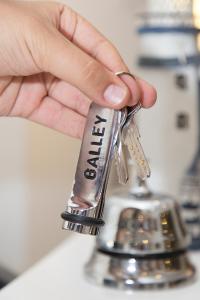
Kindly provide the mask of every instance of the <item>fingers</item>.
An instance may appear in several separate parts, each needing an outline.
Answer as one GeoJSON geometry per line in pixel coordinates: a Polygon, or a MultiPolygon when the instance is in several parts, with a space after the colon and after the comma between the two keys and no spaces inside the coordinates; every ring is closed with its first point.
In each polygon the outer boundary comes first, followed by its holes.
{"type": "MultiPolygon", "coordinates": [[[[86,20],[67,7],[65,5],[61,12],[60,23],[60,29],[63,34],[81,49],[83,50],[93,57],[101,63],[107,68],[114,73],[121,71],[128,71],[128,69],[122,58],[117,50],[109,40],[108,40],[86,20]]],[[[127,76],[123,76],[122,79],[129,89],[131,96],[127,104],[131,106],[135,104],[135,99],[140,99],[140,101],[144,107],[150,107],[155,103],[156,99],[156,92],[154,88],[149,84],[141,79],[134,81],[131,77],[127,76]]]]}
{"type": "Polygon", "coordinates": [[[85,19],[68,7],[64,6],[61,13],[60,18],[60,29],[63,34],[76,45],[85,52],[87,53],[103,64],[104,66],[114,73],[122,70],[124,71],[128,71],[127,67],[119,53],[112,43],[107,39],[91,24],[85,19]]]}
{"type": "MultiPolygon", "coordinates": [[[[141,88],[136,88],[139,86],[137,81],[135,80],[137,79],[133,79],[130,75],[122,74],[124,75],[120,75],[120,77],[125,84],[126,84],[129,89],[131,93],[132,94],[136,94],[137,100],[138,98],[141,103],[143,102],[143,101],[142,97],[143,93],[141,88]]],[[[133,106],[135,103],[132,102],[132,98],[130,99],[129,100],[127,104],[129,106],[133,106]]]]}
{"type": "Polygon", "coordinates": [[[91,104],[91,100],[88,98],[76,88],[66,82],[55,79],[48,91],[49,96],[53,98],[57,101],[81,115],[83,116],[87,116],[90,104],[91,104]]]}
{"type": "Polygon", "coordinates": [[[156,101],[157,97],[157,93],[155,89],[155,88],[145,81],[137,77],[136,79],[142,91],[141,100],[142,105],[144,108],[148,108],[154,105],[156,101]]]}
{"type": "Polygon", "coordinates": [[[68,108],[64,106],[50,97],[46,97],[41,103],[41,105],[29,116],[29,120],[33,121],[42,125],[44,125],[50,128],[58,131],[69,136],[77,138],[82,138],[86,120],[85,117],[82,116],[68,108]]]}
{"type": "MultiPolygon", "coordinates": [[[[139,85],[140,89],[138,91],[137,97],[144,108],[148,108],[152,106],[155,102],[157,97],[157,94],[155,88],[145,81],[137,77],[135,77],[135,81],[132,80],[131,76],[127,75],[121,75],[120,77],[126,84],[131,92],[131,93],[135,93],[136,89],[135,90],[136,85],[139,85]]],[[[133,106],[132,101],[128,101],[128,106],[133,106]]]]}
{"type": "MultiPolygon", "coordinates": [[[[126,105],[131,100],[131,94],[126,84],[119,78],[97,61],[86,53],[67,40],[57,31],[50,34],[48,30],[45,34],[46,38],[46,43],[45,47],[41,47],[39,51],[43,51],[38,54],[40,65],[44,71],[49,72],[55,76],[69,83],[79,89],[90,99],[101,105],[118,109],[126,105]]],[[[140,100],[137,98],[139,86],[137,87],[132,100],[133,104],[135,104],[140,100]]]]}

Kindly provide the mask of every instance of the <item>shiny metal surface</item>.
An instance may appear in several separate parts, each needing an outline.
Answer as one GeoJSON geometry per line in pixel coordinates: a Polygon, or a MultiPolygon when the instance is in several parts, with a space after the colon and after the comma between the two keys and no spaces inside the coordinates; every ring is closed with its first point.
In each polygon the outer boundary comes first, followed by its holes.
{"type": "Polygon", "coordinates": [[[150,192],[145,185],[139,185],[130,193],[117,191],[115,195],[108,199],[106,204],[104,218],[106,225],[101,231],[97,239],[97,248],[107,251],[118,253],[137,255],[145,255],[161,253],[169,253],[185,249],[190,242],[180,215],[179,206],[174,199],[166,195],[163,195],[150,192]]]}
{"type": "Polygon", "coordinates": [[[119,191],[108,200],[106,206],[105,213],[106,226],[101,230],[100,234],[97,238],[96,246],[91,257],[84,270],[86,277],[90,282],[104,286],[127,290],[136,289],[152,289],[176,286],[191,281],[195,278],[195,269],[191,263],[187,255],[187,248],[189,241],[186,231],[179,212],[179,207],[175,200],[167,195],[162,195],[151,192],[146,184],[146,182],[138,179],[136,184],[129,193],[119,191]]]}
{"type": "Polygon", "coordinates": [[[195,270],[193,266],[185,253],[175,256],[171,256],[164,258],[159,258],[159,255],[154,259],[125,258],[124,259],[101,253],[95,249],[90,260],[86,265],[84,271],[86,278],[92,283],[107,287],[111,287],[117,289],[123,289],[127,290],[136,289],[151,289],[172,287],[192,281],[195,277],[195,270]]]}
{"type": "Polygon", "coordinates": [[[136,163],[137,173],[138,177],[139,177],[143,180],[147,179],[151,174],[151,172],[148,161],[146,158],[143,148],[140,142],[140,133],[134,118],[130,116],[130,118],[128,117],[123,127],[122,134],[122,138],[124,145],[126,145],[130,155],[131,159],[136,163]]]}
{"type": "MultiPolygon", "coordinates": [[[[101,219],[104,205],[104,201],[113,153],[114,153],[113,149],[115,145],[121,120],[126,118],[123,117],[127,110],[117,111],[107,108],[101,107],[94,103],[93,102],[90,108],[84,133],[84,136],[77,166],[74,185],[72,195],[68,201],[67,207],[65,213],[85,218],[91,218],[95,220],[101,219]]],[[[96,235],[98,232],[98,226],[92,223],[87,225],[69,220],[65,220],[62,228],[82,233],[96,235]]]]}
{"type": "MultiPolygon", "coordinates": [[[[122,150],[122,145],[123,139],[121,138],[123,129],[127,121],[128,125],[134,117],[135,113],[142,107],[140,103],[131,108],[126,107],[121,110],[115,110],[102,107],[93,102],[90,107],[84,132],[84,134],[78,161],[72,195],[68,201],[66,209],[61,215],[64,220],[63,229],[67,229],[73,231],[93,235],[97,235],[99,231],[99,227],[105,225],[102,217],[109,174],[114,155],[117,153],[117,162],[119,182],[127,183],[128,177],[128,170],[126,164],[126,159],[122,150]]],[[[134,141],[132,147],[127,148],[133,150],[134,155],[132,155],[140,169],[142,178],[146,178],[150,173],[149,169],[144,167],[147,163],[141,146],[139,142],[139,134],[134,141]],[[137,144],[136,151],[131,148],[137,144]]],[[[118,72],[115,76],[128,75],[135,79],[132,74],[125,72],[118,72]]]]}
{"type": "Polygon", "coordinates": [[[88,226],[77,223],[72,222],[68,221],[64,221],[63,224],[63,229],[73,231],[79,233],[93,235],[98,235],[99,233],[99,227],[98,227],[94,225],[92,225],[88,226]]]}

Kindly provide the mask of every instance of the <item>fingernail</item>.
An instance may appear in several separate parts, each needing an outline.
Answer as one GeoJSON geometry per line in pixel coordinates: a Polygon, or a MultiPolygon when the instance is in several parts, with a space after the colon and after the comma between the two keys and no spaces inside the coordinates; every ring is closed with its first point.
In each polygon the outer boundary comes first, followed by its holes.
{"type": "Polygon", "coordinates": [[[119,104],[124,101],[126,94],[126,90],[121,87],[117,85],[111,84],[112,85],[108,86],[104,93],[104,97],[106,101],[111,103],[114,104],[119,104]]]}

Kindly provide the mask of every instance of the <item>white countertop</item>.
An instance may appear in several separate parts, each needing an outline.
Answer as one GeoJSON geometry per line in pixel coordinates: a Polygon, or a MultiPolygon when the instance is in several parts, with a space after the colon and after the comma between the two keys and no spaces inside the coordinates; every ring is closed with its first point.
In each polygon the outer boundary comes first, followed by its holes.
{"type": "MultiPolygon", "coordinates": [[[[91,254],[92,246],[94,238],[75,234],[69,239],[58,247],[29,270],[8,285],[0,291],[0,300],[35,300],[39,299],[44,300],[68,300],[66,299],[75,300],[85,299],[88,300],[100,300],[104,299],[127,300],[134,296],[135,299],[146,300],[165,300],[169,299],[171,300],[181,298],[181,300],[189,300],[192,296],[192,300],[196,300],[200,298],[200,278],[195,283],[183,287],[158,291],[136,291],[128,294],[122,291],[117,291],[112,289],[93,286],[86,281],[83,276],[83,266],[91,254]]],[[[200,271],[200,253],[196,253],[192,255],[192,259],[197,267],[200,271]]]]}

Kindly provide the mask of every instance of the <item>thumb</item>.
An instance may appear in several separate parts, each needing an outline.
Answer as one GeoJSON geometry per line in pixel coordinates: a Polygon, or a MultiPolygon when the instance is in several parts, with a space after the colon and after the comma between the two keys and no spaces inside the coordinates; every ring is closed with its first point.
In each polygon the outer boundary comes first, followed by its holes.
{"type": "Polygon", "coordinates": [[[38,58],[39,56],[39,66],[43,71],[48,72],[74,86],[80,90],[93,101],[101,105],[117,109],[121,108],[129,103],[131,98],[132,104],[136,104],[139,100],[140,90],[133,78],[133,86],[135,86],[135,97],[133,100],[133,96],[126,84],[99,62],[68,40],[58,31],[52,27],[52,32],[47,31],[45,41],[45,46],[39,48],[38,58]]]}

